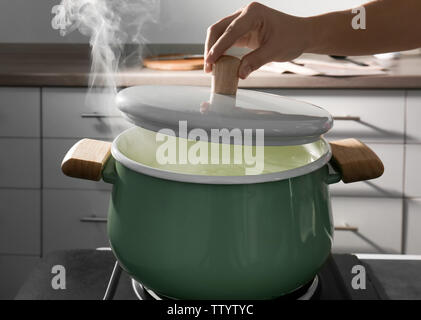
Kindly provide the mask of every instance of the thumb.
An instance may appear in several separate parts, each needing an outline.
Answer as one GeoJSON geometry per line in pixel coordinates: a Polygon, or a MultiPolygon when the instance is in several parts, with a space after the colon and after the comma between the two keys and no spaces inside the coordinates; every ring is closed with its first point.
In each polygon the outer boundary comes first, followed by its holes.
{"type": "Polygon", "coordinates": [[[263,65],[271,61],[270,54],[268,48],[260,47],[255,50],[249,53],[242,58],[241,63],[239,69],[239,78],[243,79],[247,78],[250,73],[258,69],[263,65]]]}

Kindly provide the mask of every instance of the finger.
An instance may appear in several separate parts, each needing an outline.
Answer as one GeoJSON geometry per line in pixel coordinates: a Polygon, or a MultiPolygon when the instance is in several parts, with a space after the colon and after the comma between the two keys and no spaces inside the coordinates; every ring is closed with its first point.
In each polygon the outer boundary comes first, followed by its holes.
{"type": "Polygon", "coordinates": [[[206,101],[207,102],[202,102],[200,106],[200,113],[205,114],[207,112],[208,112],[210,105],[210,103],[206,101]]]}
{"type": "Polygon", "coordinates": [[[207,35],[205,45],[205,55],[207,55],[209,50],[220,36],[221,36],[231,22],[240,15],[243,9],[239,9],[239,10],[235,12],[231,15],[224,18],[220,20],[208,28],[207,33],[207,35]]]}
{"type": "MultiPolygon", "coordinates": [[[[204,53],[205,58],[208,54],[209,50],[223,33],[231,22],[237,17],[240,15],[242,10],[241,9],[229,16],[222,19],[210,27],[208,28],[207,33],[205,44],[204,53]]],[[[206,63],[204,65],[204,71],[207,72],[211,72],[212,68],[212,64],[206,63]]]]}
{"type": "Polygon", "coordinates": [[[256,48],[252,48],[250,45],[251,32],[250,32],[245,35],[239,38],[233,45],[233,46],[238,47],[244,47],[252,49],[254,49],[256,48]]]}
{"type": "Polygon", "coordinates": [[[206,57],[206,62],[211,64],[215,63],[217,59],[239,39],[243,36],[248,32],[251,31],[254,26],[255,22],[252,15],[242,13],[230,23],[226,29],[223,33],[211,48],[206,57]]]}
{"type": "Polygon", "coordinates": [[[239,78],[243,79],[247,78],[250,73],[258,69],[265,64],[272,61],[272,55],[271,51],[268,46],[263,46],[249,53],[242,58],[241,63],[239,69],[239,78]]]}

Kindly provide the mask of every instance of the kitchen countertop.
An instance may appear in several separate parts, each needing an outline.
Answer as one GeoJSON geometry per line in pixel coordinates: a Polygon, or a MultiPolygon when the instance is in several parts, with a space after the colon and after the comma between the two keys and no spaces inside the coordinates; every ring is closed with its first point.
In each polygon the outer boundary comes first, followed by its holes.
{"type": "MultiPolygon", "coordinates": [[[[83,44],[0,44],[0,86],[87,86],[89,81],[90,59],[90,51],[88,46],[83,44]]],[[[398,60],[386,75],[346,77],[303,76],[291,74],[280,75],[275,73],[260,71],[256,71],[247,80],[240,80],[239,86],[246,88],[321,88],[326,89],[330,88],[345,89],[421,89],[421,56],[404,56],[398,60]]],[[[145,69],[140,67],[128,70],[119,74],[117,81],[117,86],[127,86],[147,84],[176,85],[195,85],[210,86],[210,75],[200,70],[192,71],[160,71],[145,69]]]]}

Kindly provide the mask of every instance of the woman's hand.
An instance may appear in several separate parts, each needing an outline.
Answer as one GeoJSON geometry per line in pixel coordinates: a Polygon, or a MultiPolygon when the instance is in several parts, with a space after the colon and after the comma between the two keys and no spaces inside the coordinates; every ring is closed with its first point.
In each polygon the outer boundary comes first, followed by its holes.
{"type": "Polygon", "coordinates": [[[243,57],[239,70],[239,76],[244,79],[252,72],[264,64],[273,61],[290,61],[306,52],[311,53],[335,55],[369,55],[377,53],[408,50],[421,47],[421,0],[406,0],[403,6],[402,1],[388,0],[367,2],[364,6],[366,15],[370,20],[368,28],[361,30],[352,26],[352,22],[355,17],[353,10],[333,12],[306,18],[291,16],[254,2],[214,24],[208,30],[205,48],[205,71],[210,72],[215,61],[228,49],[232,46],[248,47],[255,50],[243,57]]]}
{"type": "Polygon", "coordinates": [[[259,3],[253,2],[229,16],[219,21],[210,27],[208,29],[205,47],[205,64],[204,68],[205,72],[211,72],[212,66],[221,55],[232,46],[247,47],[255,50],[243,56],[239,69],[239,77],[244,79],[253,71],[265,64],[272,61],[289,61],[294,59],[301,55],[305,50],[308,44],[310,37],[310,29],[306,19],[288,15],[265,6],[259,3]]]}

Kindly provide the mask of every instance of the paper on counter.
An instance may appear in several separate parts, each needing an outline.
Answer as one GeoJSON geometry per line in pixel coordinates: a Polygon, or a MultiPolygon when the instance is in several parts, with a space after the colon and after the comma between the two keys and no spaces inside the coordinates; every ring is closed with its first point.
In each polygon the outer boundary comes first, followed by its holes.
{"type": "Polygon", "coordinates": [[[322,61],[311,59],[297,59],[292,62],[271,62],[261,67],[260,70],[278,73],[280,74],[288,72],[301,75],[310,76],[325,76],[340,77],[355,76],[378,75],[387,74],[383,67],[372,64],[368,66],[361,66],[348,62],[336,62],[322,61]]]}

